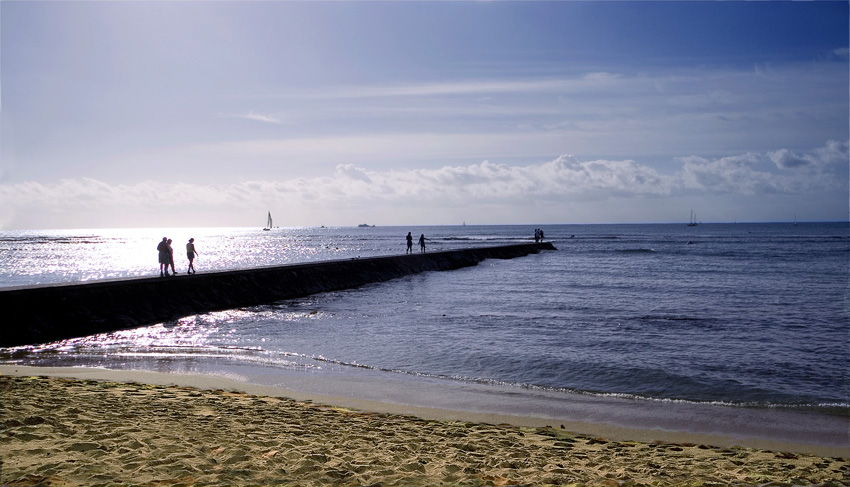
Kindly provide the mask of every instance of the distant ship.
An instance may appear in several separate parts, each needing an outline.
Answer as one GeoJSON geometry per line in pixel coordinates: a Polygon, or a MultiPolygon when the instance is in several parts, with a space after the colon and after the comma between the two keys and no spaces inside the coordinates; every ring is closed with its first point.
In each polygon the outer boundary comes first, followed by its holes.
{"type": "Polygon", "coordinates": [[[376,225],[369,225],[364,223],[357,226],[360,228],[371,228],[375,226],[376,225]]]}
{"type": "Polygon", "coordinates": [[[689,226],[697,226],[698,224],[696,220],[695,214],[692,209],[691,212],[690,222],[686,225],[689,226]]]}

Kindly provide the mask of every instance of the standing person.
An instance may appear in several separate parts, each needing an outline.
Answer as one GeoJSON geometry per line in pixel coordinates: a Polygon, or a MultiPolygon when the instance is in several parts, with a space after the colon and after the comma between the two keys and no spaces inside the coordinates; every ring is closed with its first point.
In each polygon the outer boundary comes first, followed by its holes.
{"type": "Polygon", "coordinates": [[[190,238],[186,245],[187,257],[189,261],[189,265],[188,267],[187,274],[192,274],[196,272],[193,266],[193,262],[196,255],[199,255],[195,248],[194,243],[194,238],[190,238]]]}
{"type": "Polygon", "coordinates": [[[176,275],[177,273],[175,267],[173,255],[172,240],[173,239],[168,239],[167,242],[168,256],[170,265],[172,269],[172,275],[176,275]]]}
{"type": "Polygon", "coordinates": [[[423,254],[426,250],[425,241],[431,239],[426,239],[423,234],[422,233],[419,239],[419,243],[421,250],[421,251],[423,254]]]}
{"type": "Polygon", "coordinates": [[[411,232],[408,232],[408,233],[406,237],[407,248],[406,253],[412,254],[412,250],[413,240],[411,232]]]}
{"type": "Polygon", "coordinates": [[[168,270],[168,266],[170,262],[170,255],[168,249],[168,241],[167,237],[163,237],[162,241],[157,245],[157,250],[159,254],[158,258],[160,265],[160,277],[169,276],[168,270]]]}

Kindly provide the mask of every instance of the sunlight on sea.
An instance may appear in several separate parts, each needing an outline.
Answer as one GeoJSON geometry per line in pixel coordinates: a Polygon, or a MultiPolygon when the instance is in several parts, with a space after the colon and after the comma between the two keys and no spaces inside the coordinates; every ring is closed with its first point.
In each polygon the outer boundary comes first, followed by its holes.
{"type": "Polygon", "coordinates": [[[0,276],[5,286],[39,284],[50,282],[80,282],[114,278],[159,275],[157,246],[164,236],[172,239],[175,268],[179,274],[185,273],[188,267],[185,246],[190,238],[194,238],[197,255],[194,267],[199,270],[235,269],[334,258],[353,250],[324,243],[329,229],[294,228],[277,228],[272,232],[263,232],[254,228],[204,228],[184,229],[164,228],[160,229],[99,229],[3,232],[0,247],[0,276]]]}

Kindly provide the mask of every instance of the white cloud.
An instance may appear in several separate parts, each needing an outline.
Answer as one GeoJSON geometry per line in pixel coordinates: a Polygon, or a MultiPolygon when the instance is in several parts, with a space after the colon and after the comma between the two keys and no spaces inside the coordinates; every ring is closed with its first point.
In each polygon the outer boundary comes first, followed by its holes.
{"type": "Polygon", "coordinates": [[[843,142],[831,140],[823,147],[815,149],[813,153],[814,160],[820,165],[829,165],[836,164],[845,165],[848,161],[848,157],[850,157],[850,144],[846,141],[843,142]]]}
{"type": "Polygon", "coordinates": [[[811,153],[800,156],[786,149],[781,149],[767,154],[771,159],[780,169],[807,168],[820,169],[828,165],[839,163],[846,163],[848,159],[848,142],[829,141],[824,147],[818,148],[811,153]]]}
{"type": "Polygon", "coordinates": [[[256,213],[258,209],[282,206],[294,215],[334,215],[357,209],[413,211],[419,208],[439,208],[460,211],[484,205],[517,214],[526,206],[540,203],[563,204],[608,200],[637,200],[681,197],[685,195],[744,195],[814,193],[821,191],[846,191],[848,183],[845,173],[837,170],[848,164],[848,143],[831,141],[824,146],[800,156],[783,149],[763,154],[748,153],[711,160],[693,156],[679,159],[682,169],[670,174],[663,174],[648,166],[631,160],[604,160],[582,161],[573,156],[564,155],[545,163],[526,165],[495,164],[486,161],[476,164],[425,169],[374,171],[352,164],[340,164],[332,174],[318,177],[270,181],[259,180],[210,185],[148,181],[125,185],[112,185],[91,178],[66,179],[54,184],[26,183],[0,185],[0,201],[4,207],[3,225],[12,225],[18,215],[37,213],[64,215],[83,213],[147,214],[154,222],[159,214],[166,220],[171,213],[256,213]]]}
{"type": "Polygon", "coordinates": [[[336,169],[336,176],[341,179],[348,179],[356,181],[360,181],[368,184],[372,182],[366,171],[351,164],[339,164],[336,169]]]}
{"type": "Polygon", "coordinates": [[[757,154],[745,154],[744,155],[728,157],[712,160],[694,156],[682,159],[683,167],[681,174],[682,180],[682,190],[692,190],[720,193],[733,193],[748,194],[782,192],[789,190],[781,181],[780,177],[771,173],[754,169],[761,159],[757,154]]]}
{"type": "Polygon", "coordinates": [[[777,167],[784,169],[801,167],[809,165],[810,161],[805,158],[801,157],[786,149],[781,149],[777,151],[769,153],[769,158],[775,163],[777,167]]]}
{"type": "Polygon", "coordinates": [[[587,75],[571,78],[528,79],[508,80],[472,80],[447,82],[357,87],[341,90],[336,90],[301,92],[274,96],[270,98],[314,98],[325,99],[404,97],[424,97],[466,95],[483,96],[502,93],[544,93],[570,91],[596,86],[603,82],[609,84],[620,76],[606,73],[592,73],[587,75]]]}
{"type": "Polygon", "coordinates": [[[846,142],[829,141],[826,145],[806,154],[798,155],[787,149],[782,149],[764,154],[746,154],[713,160],[697,157],[682,158],[682,189],[721,193],[735,193],[748,195],[761,194],[814,192],[847,188],[848,179],[833,172],[830,166],[840,167],[848,165],[848,146],[846,142]],[[771,162],[780,172],[768,171],[771,162]]]}
{"type": "Polygon", "coordinates": [[[220,116],[223,118],[235,118],[244,119],[266,123],[275,124],[280,124],[281,120],[278,118],[270,115],[266,115],[253,112],[247,112],[247,113],[224,115],[220,116]]]}

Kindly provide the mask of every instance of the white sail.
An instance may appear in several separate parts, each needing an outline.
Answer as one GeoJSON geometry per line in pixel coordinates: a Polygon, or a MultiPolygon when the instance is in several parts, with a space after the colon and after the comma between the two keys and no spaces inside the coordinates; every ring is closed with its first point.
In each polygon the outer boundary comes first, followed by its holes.
{"type": "Polygon", "coordinates": [[[270,212],[268,214],[267,221],[267,225],[263,230],[267,231],[271,230],[272,226],[272,218],[270,212]]]}

